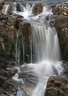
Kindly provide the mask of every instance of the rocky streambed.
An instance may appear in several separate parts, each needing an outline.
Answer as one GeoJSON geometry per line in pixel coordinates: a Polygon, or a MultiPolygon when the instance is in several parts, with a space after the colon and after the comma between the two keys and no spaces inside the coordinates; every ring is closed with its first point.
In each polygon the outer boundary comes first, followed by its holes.
{"type": "MultiPolygon", "coordinates": [[[[15,14],[13,16],[11,12],[7,15],[2,14],[2,9],[5,2],[6,1],[2,0],[0,2],[1,7],[0,5],[0,95],[3,96],[15,96],[17,92],[18,88],[18,83],[12,80],[12,76],[14,76],[18,71],[14,66],[18,65],[17,64],[16,59],[16,50],[15,52],[16,41],[18,30],[18,29],[20,30],[19,39],[21,41],[20,46],[21,46],[20,49],[21,50],[20,54],[20,63],[22,64],[23,62],[22,57],[23,55],[21,54],[22,52],[22,43],[24,43],[26,47],[25,46],[26,53],[25,58],[26,62],[29,62],[31,60],[30,55],[29,42],[30,28],[31,26],[29,21],[22,19],[22,16],[15,14]]],[[[54,14],[50,21],[51,26],[55,26],[56,29],[58,34],[60,44],[61,54],[61,58],[62,56],[64,70],[62,75],[61,78],[57,77],[50,77],[47,84],[46,92],[45,96],[68,96],[68,61],[67,63],[68,59],[68,2],[64,3],[61,3],[54,6],[52,6],[52,10],[54,14]]],[[[29,72],[28,76],[25,76],[27,75],[23,73],[24,74],[19,74],[22,79],[22,77],[27,78],[28,82],[33,82],[34,84],[35,85],[37,81],[36,78],[37,80],[36,76],[33,76],[36,74],[30,73],[29,72]],[[35,77],[36,79],[33,78],[35,77]]],[[[33,12],[35,13],[33,14],[39,14],[40,11],[41,13],[42,8],[41,4],[37,4],[34,8],[33,12]]],[[[20,7],[21,6],[17,6],[18,10],[20,7]]]]}

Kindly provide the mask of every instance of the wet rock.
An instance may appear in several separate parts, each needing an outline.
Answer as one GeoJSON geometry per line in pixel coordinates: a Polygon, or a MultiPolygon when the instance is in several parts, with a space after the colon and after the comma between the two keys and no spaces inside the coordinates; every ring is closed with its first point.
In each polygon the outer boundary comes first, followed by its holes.
{"type": "Polygon", "coordinates": [[[38,75],[33,72],[27,72],[29,71],[25,72],[23,70],[23,72],[19,74],[19,77],[23,79],[25,84],[29,86],[36,86],[39,80],[38,77],[38,75]]]}
{"type": "Polygon", "coordinates": [[[45,96],[67,96],[68,94],[68,81],[65,80],[61,78],[55,77],[50,77],[48,81],[46,91],[45,96]],[[53,82],[52,83],[52,81],[53,81],[53,82]]]}
{"type": "MultiPolygon", "coordinates": [[[[59,27],[61,28],[56,27],[57,32],[58,34],[60,45],[62,57],[62,59],[67,60],[68,60],[68,27],[59,27]]],[[[64,23],[63,22],[63,24],[64,24],[64,23]]]]}
{"type": "Polygon", "coordinates": [[[30,32],[29,34],[30,29],[29,31],[30,27],[30,22],[29,24],[26,20],[26,22],[21,22],[20,25],[20,29],[22,33],[23,37],[24,36],[26,44],[28,41],[29,43],[29,38],[30,32]]]}
{"type": "Polygon", "coordinates": [[[16,4],[17,11],[21,11],[21,8],[19,3],[16,4]]]}
{"type": "Polygon", "coordinates": [[[29,96],[24,90],[24,89],[19,87],[17,92],[17,96],[20,96],[18,95],[22,94],[22,96],[29,96]]]}
{"type": "Polygon", "coordinates": [[[55,16],[53,16],[51,22],[50,23],[53,27],[54,25],[56,29],[58,34],[59,40],[61,51],[62,59],[67,60],[68,60],[68,10],[67,5],[68,7],[68,2],[64,3],[57,4],[57,5],[53,7],[53,12],[55,16]]]}
{"type": "Polygon", "coordinates": [[[41,13],[43,9],[43,5],[40,3],[36,4],[34,5],[36,6],[34,6],[32,11],[34,12],[32,13],[36,15],[41,13]]]}
{"type": "Polygon", "coordinates": [[[20,31],[19,35],[19,39],[21,42],[21,44],[23,44],[25,48],[25,56],[24,57],[26,62],[30,62],[30,45],[29,47],[30,43],[30,35],[31,29],[30,31],[31,28],[30,23],[28,21],[24,21],[19,24],[20,31]]]}
{"type": "Polygon", "coordinates": [[[2,76],[0,76],[0,96],[15,96],[17,91],[18,85],[13,81],[12,80],[2,76]]]}
{"type": "Polygon", "coordinates": [[[62,59],[67,60],[68,60],[68,16],[61,16],[57,15],[59,16],[55,16],[51,22],[50,22],[52,26],[54,25],[57,31],[57,32],[59,39],[60,46],[61,50],[62,59]]]}
{"type": "Polygon", "coordinates": [[[64,71],[65,72],[63,73],[68,75],[68,66],[67,66],[64,71]]]}
{"type": "Polygon", "coordinates": [[[5,49],[4,43],[4,39],[2,38],[0,38],[0,50],[2,53],[5,49]]]}
{"type": "Polygon", "coordinates": [[[16,68],[12,67],[8,68],[6,68],[6,72],[7,70],[10,75],[10,77],[14,76],[17,72],[18,70],[16,68]]]}
{"type": "Polygon", "coordinates": [[[17,73],[17,69],[16,69],[13,67],[9,68],[0,68],[0,76],[4,76],[5,77],[10,78],[16,74],[17,73]]]}

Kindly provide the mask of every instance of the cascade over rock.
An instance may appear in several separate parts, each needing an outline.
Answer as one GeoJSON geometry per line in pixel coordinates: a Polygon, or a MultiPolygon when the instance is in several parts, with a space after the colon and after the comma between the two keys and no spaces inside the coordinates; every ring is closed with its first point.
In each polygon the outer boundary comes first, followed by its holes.
{"type": "Polygon", "coordinates": [[[64,80],[64,79],[57,77],[50,77],[48,81],[48,82],[46,90],[45,96],[67,96],[68,94],[68,81],[64,80]]]}
{"type": "Polygon", "coordinates": [[[34,5],[36,6],[34,6],[32,11],[34,12],[32,13],[36,15],[41,13],[43,9],[43,5],[40,3],[36,4],[34,5]]]}
{"type": "Polygon", "coordinates": [[[61,3],[56,5],[56,6],[53,7],[53,12],[55,16],[54,17],[52,20],[53,22],[50,23],[53,25],[54,25],[57,31],[57,32],[59,39],[60,46],[61,50],[61,53],[62,59],[67,60],[68,60],[68,7],[67,9],[68,5],[68,2],[64,2],[66,3],[61,3]]]}
{"type": "MultiPolygon", "coordinates": [[[[16,93],[13,95],[20,96],[18,95],[22,96],[24,93],[25,95],[23,96],[44,96],[46,90],[46,96],[50,96],[48,92],[52,92],[55,91],[57,95],[58,88],[57,90],[56,86],[51,90],[52,85],[49,90],[47,84],[48,80],[50,76],[55,76],[59,75],[60,76],[63,70],[61,59],[59,43],[58,37],[59,35],[59,32],[57,37],[57,34],[56,29],[52,26],[54,25],[50,25],[50,20],[53,15],[52,11],[46,4],[45,6],[42,4],[20,4],[19,2],[17,6],[17,3],[12,3],[12,8],[11,8],[9,4],[7,4],[6,2],[5,7],[3,7],[3,11],[2,14],[6,14],[0,16],[1,24],[1,29],[2,27],[0,34],[0,48],[7,53],[12,54],[12,56],[15,61],[16,62],[10,62],[13,63],[9,65],[11,65],[10,68],[5,69],[4,71],[2,70],[3,73],[6,74],[7,78],[11,78],[16,81],[19,86],[15,87],[17,88],[15,89],[14,81],[13,84],[15,91],[13,91],[13,94],[16,90],[17,91],[17,95],[16,94],[16,93]],[[9,12],[10,9],[12,9],[12,12],[11,11],[12,16],[9,15],[8,17],[6,16],[9,12]],[[15,68],[12,68],[13,65],[16,65],[15,68]],[[6,51],[7,47],[9,47],[9,50],[7,50],[6,51]],[[21,88],[24,88],[24,90],[21,91],[21,88]],[[4,37],[8,38],[7,39],[7,41],[6,40],[4,37]],[[41,8],[40,10],[38,9],[41,8]],[[9,74],[6,73],[8,73],[9,71],[9,74]],[[17,90],[18,87],[18,92],[17,90]],[[10,41],[9,43],[8,41],[10,41]],[[8,43],[8,45],[6,44],[8,43]],[[47,91],[46,89],[47,87],[47,91]],[[24,65],[21,65],[22,64],[24,65]],[[25,93],[24,91],[25,90],[25,93]],[[27,93],[29,94],[26,94],[27,93]]],[[[63,84],[58,83],[55,83],[53,82],[57,87],[63,84]]],[[[67,86],[64,85],[63,87],[67,90],[67,86]]],[[[56,81],[59,82],[61,81],[58,78],[56,81]]],[[[63,21],[64,23],[67,20],[65,19],[64,19],[65,21],[63,21]]],[[[59,20],[60,19],[56,19],[58,22],[59,20]]],[[[49,86],[53,83],[48,83],[49,84],[50,84],[49,86]]],[[[60,21],[62,22],[62,17],[60,21]]],[[[53,94],[49,93],[52,95],[55,95],[53,94]]],[[[10,66],[7,66],[5,67],[9,67],[10,66]]],[[[67,28],[64,29],[67,30],[67,28]]],[[[64,94],[68,94],[68,93],[66,93],[64,94]]],[[[3,80],[2,78],[1,81],[3,80]]],[[[55,80],[54,80],[51,81],[55,81],[55,80]]],[[[68,86],[68,83],[66,83],[67,84],[68,86]]],[[[10,89],[9,86],[8,88],[10,89]]],[[[63,28],[62,30],[64,30],[63,28]]],[[[56,22],[55,23],[56,25],[56,22]]]]}

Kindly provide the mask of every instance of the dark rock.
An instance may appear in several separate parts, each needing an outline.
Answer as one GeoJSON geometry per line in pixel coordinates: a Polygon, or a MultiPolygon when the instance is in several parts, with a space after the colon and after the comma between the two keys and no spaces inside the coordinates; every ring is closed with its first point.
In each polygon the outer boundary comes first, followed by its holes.
{"type": "Polygon", "coordinates": [[[68,76],[68,65],[64,70],[64,74],[67,74],[68,76]]]}
{"type": "Polygon", "coordinates": [[[21,8],[19,3],[16,4],[17,11],[21,11],[21,8]]]}
{"type": "Polygon", "coordinates": [[[7,20],[8,18],[8,16],[4,15],[0,15],[0,20],[2,21],[3,20],[7,20]]]}
{"type": "Polygon", "coordinates": [[[68,81],[65,80],[61,78],[57,77],[50,77],[48,81],[46,91],[45,96],[67,96],[68,94],[68,81]],[[53,82],[52,83],[52,81],[53,81],[53,82]]]}
{"type": "Polygon", "coordinates": [[[4,76],[5,77],[10,78],[16,74],[17,73],[17,69],[16,69],[13,67],[9,68],[5,68],[7,69],[3,68],[0,68],[0,76],[4,76]]]}
{"type": "MultiPolygon", "coordinates": [[[[5,56],[8,57],[8,56],[12,58],[12,55],[14,58],[15,51],[14,53],[15,49],[15,41],[16,37],[15,39],[16,36],[15,36],[17,32],[16,27],[15,29],[15,25],[16,19],[14,17],[10,16],[9,17],[4,15],[0,15],[0,55],[3,57],[0,57],[5,59],[5,60],[9,60],[9,58],[7,59],[4,58],[5,56]]],[[[4,64],[9,64],[7,63],[3,60],[4,61],[0,60],[0,65],[5,66],[3,65],[7,66],[4,64]]]]}
{"type": "Polygon", "coordinates": [[[57,31],[57,32],[59,39],[60,46],[62,59],[67,60],[68,60],[68,10],[67,5],[68,7],[68,2],[64,3],[57,4],[57,5],[53,7],[53,12],[55,16],[53,17],[52,18],[51,22],[49,23],[53,26],[54,25],[57,31]]]}
{"type": "Polygon", "coordinates": [[[10,75],[10,77],[14,76],[17,72],[18,70],[16,68],[12,67],[8,68],[6,68],[6,72],[7,70],[10,75]]]}
{"type": "Polygon", "coordinates": [[[30,27],[30,23],[26,22],[21,22],[20,25],[20,29],[22,33],[23,37],[24,36],[26,44],[28,41],[29,43],[29,38],[30,32],[29,34],[30,29],[29,31],[30,27]]]}
{"type": "Polygon", "coordinates": [[[13,81],[12,80],[2,76],[0,76],[0,96],[15,96],[17,91],[18,85],[13,81]]]}
{"type": "Polygon", "coordinates": [[[43,9],[43,5],[40,3],[36,4],[34,5],[36,6],[34,6],[32,11],[34,12],[32,13],[36,15],[41,13],[43,9]]]}
{"type": "MultiPolygon", "coordinates": [[[[25,54],[24,59],[25,57],[25,62],[28,62],[29,64],[30,60],[30,45],[29,47],[30,43],[30,39],[31,29],[30,31],[31,28],[30,23],[28,21],[24,21],[20,23],[19,28],[20,28],[19,39],[21,42],[21,44],[24,44],[25,48],[25,54]]],[[[22,57],[22,56],[21,55],[21,57],[22,57]]]]}

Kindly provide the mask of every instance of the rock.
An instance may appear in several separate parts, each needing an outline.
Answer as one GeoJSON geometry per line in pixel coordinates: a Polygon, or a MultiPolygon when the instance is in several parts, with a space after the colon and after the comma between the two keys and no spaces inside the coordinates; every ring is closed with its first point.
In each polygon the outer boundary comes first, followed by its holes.
{"type": "Polygon", "coordinates": [[[17,72],[18,70],[16,68],[12,67],[8,68],[6,68],[6,72],[7,70],[10,75],[10,77],[14,76],[17,72]]]}
{"type": "MultiPolygon", "coordinates": [[[[39,80],[38,77],[38,75],[33,72],[29,71],[31,72],[26,71],[28,72],[21,71],[23,72],[19,74],[19,77],[23,79],[24,83],[29,86],[34,86],[32,87],[36,86],[39,80]]],[[[27,70],[28,70],[28,69],[27,68],[27,70]]]]}
{"type": "MultiPolygon", "coordinates": [[[[0,30],[1,28],[0,33],[0,55],[1,57],[0,58],[3,58],[6,60],[6,61],[2,60],[4,61],[0,60],[0,67],[5,67],[12,64],[9,63],[9,64],[5,62],[8,61],[10,61],[10,58],[14,60],[12,61],[14,61],[16,57],[15,53],[16,54],[15,48],[16,44],[17,35],[19,30],[19,24],[22,20],[21,19],[22,17],[17,15],[9,16],[4,15],[0,15],[0,30]],[[7,58],[5,59],[5,58],[6,56],[7,58]]],[[[22,34],[20,34],[20,37],[22,37],[22,34]]],[[[25,39],[21,38],[21,41],[23,40],[25,39]]],[[[23,43],[21,42],[21,46],[23,43]]],[[[22,60],[22,57],[21,58],[22,60]]]]}
{"type": "MultiPolygon", "coordinates": [[[[21,45],[22,43],[25,47],[25,56],[24,57],[26,62],[30,62],[30,45],[29,47],[30,43],[30,34],[31,30],[30,29],[31,27],[29,22],[28,21],[24,21],[20,23],[19,28],[20,28],[19,39],[21,41],[21,45]]],[[[20,57],[23,57],[23,54],[21,54],[22,56],[20,57]]]]}
{"type": "Polygon", "coordinates": [[[24,38],[25,38],[25,41],[26,43],[29,42],[29,38],[30,32],[29,34],[30,29],[29,31],[30,27],[30,23],[29,23],[26,21],[22,22],[21,22],[19,26],[20,26],[20,29],[24,38]]]}
{"type": "Polygon", "coordinates": [[[5,1],[6,0],[0,0],[0,14],[2,14],[3,4],[4,6],[5,1]]]}
{"type": "Polygon", "coordinates": [[[0,76],[0,96],[15,96],[18,88],[18,84],[13,81],[12,80],[2,76],[0,76]]]}
{"type": "Polygon", "coordinates": [[[56,28],[59,39],[60,46],[62,59],[67,60],[68,60],[68,10],[67,5],[68,7],[68,2],[64,3],[57,4],[57,5],[53,7],[53,12],[55,16],[53,16],[51,21],[50,24],[56,28]],[[65,15],[65,13],[66,13],[66,14],[65,15]]]}
{"type": "Polygon", "coordinates": [[[64,78],[64,79],[68,80],[68,61],[66,62],[64,62],[63,65],[64,71],[63,69],[63,74],[62,74],[64,78]]]}
{"type": "Polygon", "coordinates": [[[17,11],[21,11],[21,8],[19,3],[16,4],[17,11]]]}
{"type": "Polygon", "coordinates": [[[0,0],[0,11],[2,9],[5,2],[5,0],[0,0]]]}
{"type": "Polygon", "coordinates": [[[43,7],[42,3],[37,3],[39,4],[35,4],[35,6],[34,6],[32,11],[34,12],[32,13],[36,15],[41,13],[43,9],[43,7]]]}
{"type": "Polygon", "coordinates": [[[17,73],[17,69],[13,68],[15,67],[11,67],[9,68],[0,68],[0,76],[4,76],[5,77],[10,78],[16,74],[17,73]]]}
{"type": "Polygon", "coordinates": [[[55,77],[50,77],[48,81],[46,91],[45,96],[67,96],[68,94],[68,81],[65,80],[61,78],[55,77]]]}
{"type": "Polygon", "coordinates": [[[8,16],[4,15],[0,15],[0,20],[2,21],[3,20],[7,20],[8,18],[8,16]]]}
{"type": "Polygon", "coordinates": [[[56,15],[66,15],[64,16],[68,15],[68,2],[64,2],[66,3],[61,3],[56,5],[56,6],[53,7],[53,13],[56,15]]]}
{"type": "Polygon", "coordinates": [[[14,39],[14,31],[15,33],[14,27],[15,21],[14,23],[15,20],[11,17],[8,18],[7,16],[5,17],[4,15],[0,15],[0,18],[2,22],[0,22],[0,27],[1,31],[0,29],[0,34],[4,35],[8,37],[10,37],[10,39],[14,39]],[[13,27],[12,28],[12,26],[13,26],[13,27]]]}
{"type": "Polygon", "coordinates": [[[59,16],[54,15],[51,19],[50,24],[53,25],[57,28],[61,28],[68,27],[68,16],[63,16],[57,15],[59,16]],[[51,24],[51,23],[52,23],[53,24],[51,24]]]}
{"type": "Polygon", "coordinates": [[[66,67],[64,71],[64,74],[68,74],[68,67],[66,67]]]}
{"type": "MultiPolygon", "coordinates": [[[[15,55],[14,57],[15,51],[14,53],[15,49],[15,44],[17,29],[15,27],[16,19],[14,17],[10,16],[0,15],[0,55],[3,57],[0,57],[5,59],[5,55],[8,59],[9,61],[10,56],[12,58],[13,57],[14,59],[15,55]],[[9,55],[9,59],[8,57],[9,55]]],[[[3,61],[1,60],[0,64],[1,62],[1,66],[2,64],[5,65],[4,59],[3,61]]],[[[7,59],[6,58],[6,60],[7,60],[7,59]]],[[[8,63],[7,62],[7,64],[8,64],[8,63]]]]}

